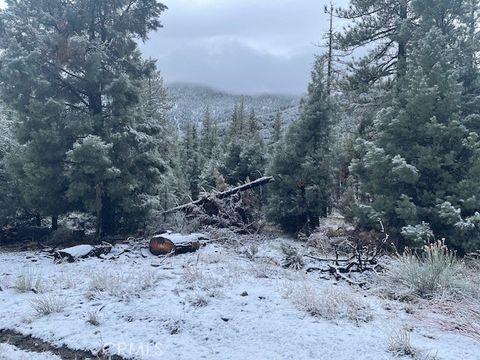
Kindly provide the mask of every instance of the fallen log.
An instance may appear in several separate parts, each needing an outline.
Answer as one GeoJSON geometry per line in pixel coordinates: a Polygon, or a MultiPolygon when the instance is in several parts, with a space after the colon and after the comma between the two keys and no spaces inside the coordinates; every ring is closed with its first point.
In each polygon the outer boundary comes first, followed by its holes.
{"type": "Polygon", "coordinates": [[[199,250],[202,245],[200,241],[206,239],[203,235],[198,234],[194,234],[186,236],[183,236],[179,234],[166,234],[156,235],[151,238],[149,245],[149,249],[152,254],[157,256],[160,255],[175,255],[193,252],[199,250]]]}
{"type": "Polygon", "coordinates": [[[80,259],[91,257],[99,257],[102,255],[107,255],[112,249],[112,245],[108,243],[104,242],[103,244],[94,246],[90,245],[79,245],[72,247],[59,250],[54,253],[54,257],[55,261],[65,260],[69,262],[74,262],[80,259]]]}
{"type": "Polygon", "coordinates": [[[233,188],[222,192],[212,193],[202,197],[200,199],[163,211],[162,215],[178,211],[187,210],[193,207],[202,205],[215,198],[218,199],[222,199],[253,188],[263,185],[267,184],[274,181],[274,177],[263,177],[253,181],[233,188]]]}

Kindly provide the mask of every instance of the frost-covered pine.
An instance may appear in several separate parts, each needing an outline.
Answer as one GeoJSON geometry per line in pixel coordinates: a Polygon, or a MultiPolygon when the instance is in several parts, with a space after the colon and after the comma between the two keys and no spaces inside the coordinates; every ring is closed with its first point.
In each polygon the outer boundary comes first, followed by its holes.
{"type": "Polygon", "coordinates": [[[263,176],[266,164],[266,151],[264,142],[260,134],[258,120],[252,107],[249,115],[245,114],[243,102],[235,106],[232,116],[232,120],[228,132],[225,145],[225,155],[221,171],[224,176],[227,183],[234,185],[245,181],[248,179],[253,180],[263,176]]]}
{"type": "Polygon", "coordinates": [[[183,141],[181,145],[181,159],[184,172],[191,198],[197,199],[201,191],[200,184],[200,177],[204,163],[204,159],[201,152],[200,141],[196,124],[192,123],[189,123],[185,131],[183,141]]]}
{"type": "Polygon", "coordinates": [[[11,155],[18,151],[19,146],[14,137],[12,132],[13,122],[13,114],[6,113],[3,105],[0,105],[0,225],[4,224],[15,216],[18,209],[24,205],[19,191],[17,182],[13,176],[12,170],[10,164],[9,165],[11,155]]]}
{"type": "MultiPolygon", "coordinates": [[[[437,237],[444,237],[456,246],[465,246],[463,240],[465,232],[455,225],[461,218],[473,216],[480,206],[475,193],[480,181],[478,177],[474,178],[479,148],[478,135],[470,130],[465,122],[466,117],[461,112],[462,84],[454,65],[454,48],[449,44],[450,38],[425,18],[424,26],[431,25],[416,42],[411,54],[406,76],[400,85],[400,91],[392,90],[393,100],[391,105],[377,112],[374,123],[374,136],[371,141],[359,140],[356,149],[359,156],[352,162],[351,169],[358,186],[356,217],[363,225],[374,227],[379,217],[383,220],[392,236],[402,236],[408,241],[427,238],[424,223],[428,225],[437,237]],[[457,209],[449,212],[457,218],[452,221],[446,214],[446,209],[457,209]]],[[[469,241],[476,242],[475,237],[471,237],[469,241]]]]}
{"type": "Polygon", "coordinates": [[[154,72],[154,61],[142,59],[138,46],[138,40],[146,40],[148,33],[161,27],[158,17],[167,7],[154,0],[141,0],[133,3],[126,0],[115,1],[103,0],[95,1],[83,0],[71,2],[22,0],[9,2],[8,10],[0,11],[0,18],[2,33],[0,79],[4,101],[18,113],[17,130],[22,147],[16,162],[18,177],[24,180],[21,184],[22,192],[29,207],[47,215],[57,216],[69,210],[84,210],[92,208],[92,198],[97,210],[98,234],[105,235],[115,232],[119,226],[128,228],[137,225],[148,212],[150,206],[148,198],[157,191],[156,184],[165,169],[165,159],[159,157],[157,135],[148,120],[139,109],[143,82],[154,72]],[[95,160],[95,156],[79,150],[88,145],[102,148],[102,153],[95,160]],[[72,178],[69,174],[82,174],[96,173],[95,184],[90,179],[80,184],[80,178],[72,178]],[[76,157],[86,155],[86,166],[80,161],[73,163],[66,161],[68,152],[73,150],[76,157]],[[115,171],[114,176],[104,169],[107,161],[115,171]]]}
{"type": "Polygon", "coordinates": [[[307,98],[300,119],[289,127],[284,138],[277,147],[270,169],[270,173],[277,180],[270,186],[268,205],[270,218],[289,231],[296,231],[306,225],[312,228],[317,227],[320,216],[326,216],[331,207],[332,185],[332,174],[330,160],[331,123],[329,103],[325,85],[323,70],[323,59],[318,57],[315,62],[307,98]]]}
{"type": "Polygon", "coordinates": [[[412,8],[411,0],[357,0],[351,2],[349,7],[337,9],[336,16],[349,20],[348,25],[342,33],[337,34],[336,38],[337,44],[340,48],[348,52],[363,46],[369,46],[365,56],[350,61],[351,68],[357,70],[350,74],[350,80],[354,87],[362,87],[367,82],[369,86],[381,79],[394,75],[402,77],[405,73],[407,58],[407,47],[411,38],[412,27],[414,28],[412,8]]]}

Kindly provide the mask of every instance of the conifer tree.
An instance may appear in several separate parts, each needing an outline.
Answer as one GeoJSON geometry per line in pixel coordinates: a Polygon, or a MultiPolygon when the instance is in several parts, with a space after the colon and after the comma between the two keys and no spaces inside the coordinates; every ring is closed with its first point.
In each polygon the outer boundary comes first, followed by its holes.
{"type": "MultiPolygon", "coordinates": [[[[393,236],[402,236],[405,241],[418,245],[433,235],[444,237],[458,247],[467,228],[478,231],[475,216],[480,207],[474,194],[478,181],[471,175],[477,171],[478,135],[466,127],[465,116],[461,114],[462,84],[458,72],[454,66],[455,50],[450,45],[450,36],[437,21],[429,21],[422,25],[431,26],[423,36],[419,37],[412,52],[402,92],[396,95],[391,105],[377,114],[375,121],[375,140],[359,140],[357,148],[361,156],[351,164],[351,169],[360,186],[359,201],[356,209],[358,218],[363,225],[373,226],[379,219],[383,220],[393,236]]],[[[471,242],[479,241],[470,237],[471,242]]]]}
{"type": "MultiPolygon", "coordinates": [[[[352,52],[359,47],[370,46],[370,50],[367,55],[350,63],[351,67],[364,73],[359,78],[371,85],[378,80],[395,74],[402,77],[405,73],[409,42],[413,25],[414,16],[411,9],[412,0],[352,0],[348,8],[337,9],[336,16],[350,21],[342,33],[337,34],[337,43],[340,48],[348,52],[352,52]]],[[[361,74],[356,70],[353,75],[357,77],[361,74]]]]}
{"type": "Polygon", "coordinates": [[[12,119],[13,115],[6,112],[3,105],[0,105],[0,189],[0,226],[4,225],[7,222],[15,217],[17,211],[24,206],[18,187],[18,184],[11,169],[10,162],[11,157],[19,151],[19,146],[13,135],[13,125],[14,119],[12,119]]]}
{"type": "Polygon", "coordinates": [[[286,230],[294,232],[306,226],[311,230],[319,224],[319,218],[327,215],[331,206],[331,194],[332,190],[329,146],[330,142],[331,122],[328,97],[324,75],[324,59],[317,56],[314,66],[306,100],[304,104],[300,118],[288,128],[286,135],[278,147],[269,172],[277,179],[269,189],[269,216],[286,230]]]}
{"type": "Polygon", "coordinates": [[[212,158],[214,148],[215,148],[218,142],[218,132],[216,122],[212,119],[210,109],[209,107],[206,108],[202,123],[201,136],[201,149],[204,157],[207,161],[212,158]]]}
{"type": "Polygon", "coordinates": [[[150,194],[148,198],[154,209],[164,211],[177,205],[187,199],[188,191],[184,174],[181,167],[179,143],[177,127],[173,120],[171,120],[168,113],[172,106],[172,102],[164,85],[162,76],[159,71],[154,71],[147,79],[142,86],[139,110],[145,118],[144,131],[152,136],[154,156],[163,161],[163,171],[157,185],[158,193],[150,194]]]}
{"type": "Polygon", "coordinates": [[[264,172],[266,163],[265,145],[261,136],[257,118],[253,109],[247,119],[245,115],[243,100],[238,107],[236,104],[233,114],[229,132],[230,135],[227,139],[223,166],[222,167],[222,172],[228,184],[235,184],[243,182],[248,179],[253,180],[262,176],[264,172]]]}
{"type": "Polygon", "coordinates": [[[184,171],[191,198],[196,200],[199,196],[201,191],[200,186],[200,178],[204,161],[201,154],[200,141],[197,128],[194,123],[189,123],[186,129],[181,150],[182,163],[184,167],[184,171]]]}
{"type": "Polygon", "coordinates": [[[44,213],[55,216],[66,212],[65,206],[80,210],[95,209],[97,216],[97,230],[99,235],[112,234],[118,224],[130,226],[129,220],[135,217],[142,218],[148,210],[149,204],[146,198],[155,191],[155,182],[164,169],[164,163],[153,155],[155,146],[152,135],[145,131],[145,120],[137,110],[140,99],[141,85],[154,70],[154,62],[141,59],[137,41],[146,39],[149,32],[160,28],[159,15],[167,8],[155,0],[126,1],[96,0],[80,0],[75,2],[23,0],[19,1],[7,0],[8,8],[0,12],[0,27],[1,35],[0,76],[3,98],[19,115],[18,127],[20,143],[24,145],[20,162],[25,184],[31,184],[31,188],[22,190],[30,203],[44,213]]]}
{"type": "Polygon", "coordinates": [[[220,175],[219,170],[223,163],[223,157],[224,153],[223,149],[223,145],[220,140],[217,121],[212,119],[208,106],[202,124],[202,130],[201,149],[204,163],[203,164],[203,168],[200,175],[200,187],[208,191],[216,188],[216,180],[220,175]]]}
{"type": "Polygon", "coordinates": [[[281,140],[282,136],[282,130],[283,132],[282,123],[282,117],[280,112],[277,112],[276,116],[275,117],[273,128],[272,140],[271,142],[272,144],[276,144],[281,140]]]}

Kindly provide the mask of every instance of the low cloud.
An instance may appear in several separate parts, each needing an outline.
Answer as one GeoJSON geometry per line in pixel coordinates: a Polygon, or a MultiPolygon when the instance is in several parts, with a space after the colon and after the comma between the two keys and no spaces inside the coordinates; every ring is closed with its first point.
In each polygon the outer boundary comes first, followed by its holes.
{"type": "Polygon", "coordinates": [[[322,35],[326,32],[328,22],[323,10],[325,0],[163,0],[170,9],[161,17],[165,28],[153,34],[148,42],[141,47],[144,54],[158,59],[158,66],[163,73],[167,82],[189,82],[205,84],[225,90],[240,93],[274,92],[279,93],[303,93],[306,89],[314,54],[324,50],[314,45],[322,42],[322,35]]]}

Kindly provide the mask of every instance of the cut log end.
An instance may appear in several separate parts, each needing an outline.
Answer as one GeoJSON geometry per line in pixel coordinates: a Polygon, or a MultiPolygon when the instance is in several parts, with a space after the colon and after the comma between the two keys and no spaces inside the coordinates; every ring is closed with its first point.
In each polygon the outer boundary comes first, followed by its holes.
{"type": "Polygon", "coordinates": [[[158,256],[159,255],[166,255],[170,253],[175,250],[176,247],[174,243],[170,240],[164,237],[160,236],[155,236],[151,238],[149,246],[150,252],[154,255],[158,256]]]}
{"type": "Polygon", "coordinates": [[[175,255],[187,253],[194,252],[200,249],[201,245],[200,241],[197,239],[192,239],[187,241],[181,242],[176,241],[168,238],[168,235],[162,234],[164,235],[157,235],[152,237],[149,244],[149,249],[152,254],[157,256],[162,255],[174,254],[175,255]]]}

